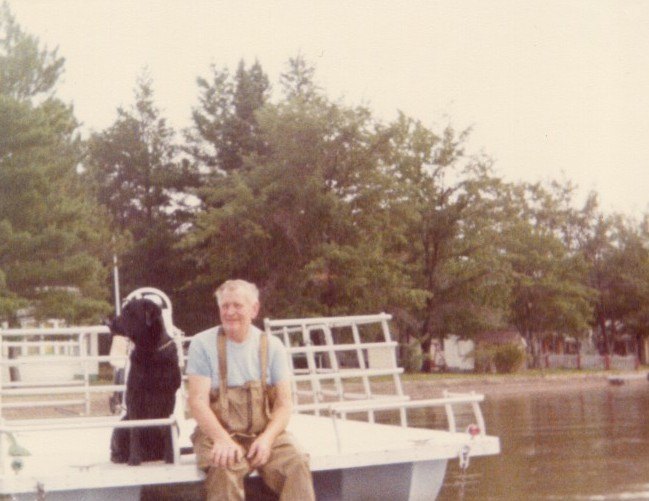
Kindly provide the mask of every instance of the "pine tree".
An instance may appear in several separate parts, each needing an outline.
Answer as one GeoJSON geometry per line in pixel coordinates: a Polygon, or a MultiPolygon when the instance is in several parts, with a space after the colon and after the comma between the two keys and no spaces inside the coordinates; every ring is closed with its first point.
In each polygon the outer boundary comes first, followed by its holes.
{"type": "Polygon", "coordinates": [[[256,114],[268,100],[270,89],[268,79],[257,61],[247,70],[245,64],[242,60],[233,78],[227,69],[220,70],[212,65],[212,80],[198,79],[200,105],[193,110],[193,127],[187,132],[188,150],[199,164],[213,174],[220,175],[242,169],[246,157],[263,153],[265,146],[260,137],[256,114]]]}
{"type": "Polygon", "coordinates": [[[55,97],[56,84],[65,63],[55,52],[40,47],[38,39],[23,32],[4,3],[0,16],[0,315],[14,320],[17,305],[26,305],[37,319],[55,317],[74,322],[96,322],[108,311],[109,290],[103,287],[107,272],[106,242],[108,233],[101,210],[95,205],[81,183],[77,170],[82,158],[82,148],[72,108],[55,97]]]}
{"type": "Polygon", "coordinates": [[[86,178],[92,187],[97,199],[111,215],[114,234],[119,236],[121,247],[119,258],[121,285],[125,294],[137,288],[147,286],[160,288],[175,301],[174,294],[186,280],[192,268],[183,265],[183,260],[175,245],[191,216],[188,189],[197,179],[190,163],[181,157],[181,152],[175,141],[175,131],[170,127],[155,104],[152,81],[145,70],[138,79],[135,91],[135,104],[129,109],[118,108],[116,121],[105,130],[94,134],[89,140],[86,178]]]}

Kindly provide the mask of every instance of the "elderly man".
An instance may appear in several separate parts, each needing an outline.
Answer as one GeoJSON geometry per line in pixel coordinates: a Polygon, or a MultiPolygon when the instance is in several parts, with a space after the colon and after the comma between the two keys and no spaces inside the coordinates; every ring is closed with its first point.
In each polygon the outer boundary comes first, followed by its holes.
{"type": "Polygon", "coordinates": [[[252,324],[259,311],[259,292],[254,284],[241,280],[229,280],[215,291],[222,325],[194,335],[189,350],[187,364],[189,405],[198,425],[192,438],[199,467],[206,471],[207,501],[228,500],[244,500],[244,477],[256,468],[268,486],[279,495],[281,501],[307,501],[315,499],[307,455],[300,450],[294,438],[285,430],[292,411],[292,405],[287,354],[280,340],[261,331],[252,324]]]}

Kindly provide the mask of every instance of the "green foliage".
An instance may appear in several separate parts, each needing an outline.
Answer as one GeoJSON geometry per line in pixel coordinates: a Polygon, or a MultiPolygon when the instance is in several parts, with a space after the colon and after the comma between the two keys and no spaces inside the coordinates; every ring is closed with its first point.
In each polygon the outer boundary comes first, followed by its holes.
{"type": "Polygon", "coordinates": [[[411,297],[424,299],[407,305],[407,310],[415,320],[408,333],[421,341],[423,351],[427,352],[433,338],[440,339],[449,332],[460,332],[467,337],[499,323],[504,315],[508,294],[508,275],[499,253],[500,182],[492,177],[488,160],[464,157],[463,146],[466,136],[448,128],[439,136],[419,123],[402,115],[392,126],[388,171],[395,181],[389,193],[389,208],[402,224],[395,229],[401,238],[391,250],[401,255],[409,278],[411,297]]]}
{"type": "Polygon", "coordinates": [[[402,355],[400,364],[407,373],[420,372],[424,358],[420,344],[415,342],[411,342],[402,347],[402,355]]]}
{"type": "Polygon", "coordinates": [[[0,318],[10,318],[14,312],[25,304],[16,294],[11,292],[7,287],[5,274],[0,269],[0,318]]]}
{"type": "Polygon", "coordinates": [[[280,76],[280,84],[286,100],[294,100],[311,101],[320,97],[322,92],[315,82],[315,68],[309,64],[301,55],[289,59],[287,71],[280,76]]]}
{"type": "Polygon", "coordinates": [[[473,353],[475,361],[475,372],[480,373],[488,373],[509,374],[517,372],[524,367],[527,357],[525,350],[519,344],[511,343],[500,344],[484,343],[480,343],[476,348],[473,353]]]}
{"type": "Polygon", "coordinates": [[[243,168],[223,176],[210,176],[198,193],[204,204],[191,230],[183,240],[183,247],[198,265],[201,274],[215,283],[230,276],[242,276],[255,281],[263,288],[265,312],[274,315],[292,315],[349,313],[370,307],[383,309],[394,302],[395,295],[399,293],[398,281],[404,278],[398,260],[386,253],[380,241],[375,238],[385,212],[381,206],[383,198],[375,192],[380,188],[370,182],[376,177],[383,139],[375,130],[369,114],[363,109],[345,109],[322,98],[307,100],[300,96],[293,97],[277,105],[266,104],[256,112],[257,131],[261,140],[268,148],[246,156],[243,168]]]}
{"type": "Polygon", "coordinates": [[[526,353],[520,346],[513,343],[507,343],[496,347],[493,357],[493,361],[497,373],[502,374],[507,374],[516,372],[522,368],[526,359],[526,353]]]}
{"type": "Polygon", "coordinates": [[[242,168],[245,158],[250,155],[264,153],[266,146],[260,135],[256,114],[268,100],[270,86],[267,78],[258,62],[247,69],[241,60],[235,76],[231,77],[227,69],[219,69],[213,64],[211,81],[201,77],[197,81],[199,89],[199,107],[194,108],[192,115],[194,126],[186,132],[187,142],[186,149],[198,162],[212,173],[218,175],[242,168]]]}
{"type": "Polygon", "coordinates": [[[497,348],[495,344],[488,344],[482,343],[477,346],[472,353],[474,358],[475,368],[475,372],[480,373],[493,373],[496,369],[494,360],[497,348]]]}
{"type": "Polygon", "coordinates": [[[129,110],[119,109],[116,122],[103,132],[94,134],[89,140],[86,178],[92,186],[97,199],[109,210],[117,231],[130,231],[136,240],[142,238],[150,232],[157,222],[161,221],[172,229],[179,224],[175,216],[183,215],[187,187],[197,182],[191,168],[184,162],[178,160],[178,148],[174,141],[174,131],[168,127],[154,103],[151,79],[145,73],[139,77],[135,94],[135,105],[129,110]]]}
{"type": "Polygon", "coordinates": [[[198,183],[198,174],[193,164],[181,156],[181,151],[175,140],[175,133],[167,124],[154,102],[153,83],[144,71],[138,79],[135,91],[135,103],[129,110],[118,109],[116,122],[104,131],[93,134],[88,143],[87,170],[84,175],[99,201],[108,211],[113,228],[112,245],[119,258],[121,285],[124,295],[139,287],[148,286],[160,288],[173,298],[178,318],[185,310],[190,318],[196,314],[190,310],[196,305],[182,301],[190,295],[180,292],[184,284],[189,281],[194,270],[176,246],[179,236],[190,221],[193,210],[189,190],[198,183]]]}
{"type": "Polygon", "coordinates": [[[579,250],[574,235],[584,232],[583,220],[591,209],[588,205],[582,213],[569,209],[571,188],[553,184],[549,187],[523,185],[517,188],[510,203],[510,209],[519,215],[518,219],[511,219],[504,231],[506,238],[506,258],[511,268],[512,293],[510,307],[510,320],[527,339],[534,365],[539,366],[539,334],[555,332],[580,337],[588,330],[593,317],[593,305],[596,298],[596,291],[589,287],[587,280],[589,269],[588,264],[579,250]]]}
{"type": "Polygon", "coordinates": [[[55,85],[63,70],[64,60],[58,57],[56,50],[50,51],[46,48],[41,48],[37,38],[22,31],[21,27],[16,23],[15,18],[10,12],[8,3],[4,1],[0,9],[0,95],[10,97],[20,102],[50,91],[55,85]]]}
{"type": "Polygon", "coordinates": [[[646,335],[649,330],[649,236],[647,229],[647,215],[641,225],[637,226],[634,222],[619,216],[600,217],[594,218],[583,244],[585,258],[590,266],[588,282],[598,293],[595,309],[595,324],[602,335],[607,353],[612,353],[616,333],[620,330],[631,335],[640,336],[646,335]]]}
{"type": "MultiPolygon", "coordinates": [[[[279,80],[281,95],[271,102],[270,83],[260,64],[239,64],[235,72],[211,66],[209,78],[198,78],[198,102],[181,144],[155,105],[152,80],[145,74],[137,80],[134,107],[118,110],[114,124],[81,143],[72,109],[54,96],[64,60],[21,30],[4,3],[0,21],[0,317],[9,318],[19,306],[33,306],[36,316],[63,316],[75,321],[91,320],[108,309],[109,280],[107,264],[118,253],[123,290],[144,286],[158,286],[171,295],[177,323],[190,334],[216,321],[212,293],[218,282],[237,276],[257,282],[262,291],[264,316],[332,315],[378,311],[393,312],[401,344],[428,354],[431,341],[453,331],[466,338],[495,327],[515,326],[526,339],[533,355],[538,356],[541,335],[552,333],[580,336],[596,325],[611,347],[617,328],[636,336],[647,336],[649,324],[649,224],[599,215],[594,195],[576,210],[571,183],[506,184],[494,174],[491,159],[464,152],[470,131],[434,130],[404,115],[387,124],[376,120],[369,109],[330,101],[315,80],[316,69],[299,56],[291,59],[279,80]]],[[[519,353],[507,348],[480,348],[476,353],[478,366],[515,370],[519,353]]]]}
{"type": "Polygon", "coordinates": [[[0,17],[0,275],[0,315],[5,319],[11,319],[20,305],[28,307],[36,318],[54,316],[72,321],[97,321],[107,310],[105,289],[101,285],[106,277],[106,251],[104,246],[108,233],[102,213],[80,182],[77,170],[82,154],[80,142],[76,132],[77,124],[70,108],[54,97],[54,88],[63,63],[56,53],[40,47],[37,39],[24,33],[15,22],[5,2],[0,17]]]}

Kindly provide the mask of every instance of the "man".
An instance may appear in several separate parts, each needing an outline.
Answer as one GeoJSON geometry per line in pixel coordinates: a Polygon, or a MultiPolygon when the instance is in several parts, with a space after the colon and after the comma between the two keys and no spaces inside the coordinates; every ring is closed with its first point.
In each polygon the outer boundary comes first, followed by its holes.
{"type": "Polygon", "coordinates": [[[199,467],[206,471],[207,501],[244,501],[244,477],[256,468],[268,486],[279,495],[281,501],[304,501],[315,500],[307,455],[300,450],[295,440],[285,429],[289,421],[292,410],[289,367],[285,348],[280,340],[262,332],[252,324],[259,311],[259,292],[254,284],[241,280],[229,280],[215,291],[222,325],[195,335],[190,345],[187,363],[189,405],[198,426],[192,438],[199,467]]]}

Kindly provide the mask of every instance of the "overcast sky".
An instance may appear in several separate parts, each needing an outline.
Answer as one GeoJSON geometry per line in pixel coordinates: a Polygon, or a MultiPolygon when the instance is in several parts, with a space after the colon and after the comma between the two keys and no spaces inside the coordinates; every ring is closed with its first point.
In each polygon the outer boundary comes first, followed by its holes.
{"type": "Polygon", "coordinates": [[[331,99],[341,99],[348,105],[365,104],[381,119],[392,120],[399,109],[436,130],[450,123],[455,129],[473,128],[469,146],[473,152],[483,151],[494,159],[496,172],[511,181],[570,180],[580,186],[581,198],[591,189],[599,193],[602,209],[639,216],[649,210],[649,0],[391,0],[225,0],[9,0],[10,9],[24,30],[36,36],[66,59],[64,79],[57,94],[72,105],[85,130],[100,130],[114,123],[117,106],[131,107],[137,77],[146,65],[153,79],[156,102],[171,125],[179,129],[188,125],[190,112],[197,100],[196,76],[210,76],[210,63],[234,71],[241,58],[249,64],[258,59],[275,88],[289,58],[301,54],[316,67],[316,78],[331,99]]]}

